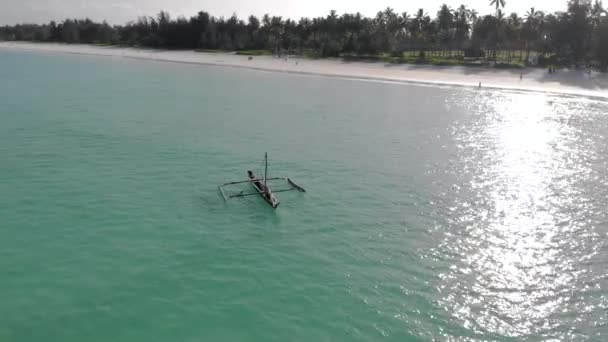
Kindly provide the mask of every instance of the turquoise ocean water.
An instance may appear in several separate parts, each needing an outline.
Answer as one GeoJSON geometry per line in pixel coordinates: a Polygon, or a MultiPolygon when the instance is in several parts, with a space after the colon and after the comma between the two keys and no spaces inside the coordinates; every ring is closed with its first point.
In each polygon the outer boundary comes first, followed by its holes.
{"type": "Polygon", "coordinates": [[[559,340],[604,341],[608,332],[608,244],[608,103],[593,99],[546,94],[379,83],[234,69],[83,56],[0,51],[0,341],[466,341],[479,340],[520,341],[559,340]],[[261,170],[264,151],[270,155],[270,176],[291,176],[307,189],[309,193],[278,193],[282,205],[275,211],[253,196],[224,203],[217,191],[218,184],[245,178],[247,169],[261,170]]]}

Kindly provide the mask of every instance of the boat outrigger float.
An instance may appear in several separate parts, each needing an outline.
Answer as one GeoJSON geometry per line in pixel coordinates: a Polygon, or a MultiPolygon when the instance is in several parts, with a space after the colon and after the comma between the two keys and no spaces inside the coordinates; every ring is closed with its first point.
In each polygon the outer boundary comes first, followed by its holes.
{"type": "Polygon", "coordinates": [[[291,191],[295,191],[306,192],[306,190],[287,177],[282,177],[268,178],[267,176],[268,170],[267,153],[265,154],[264,173],[264,177],[260,179],[256,177],[252,171],[247,171],[249,180],[225,183],[219,186],[219,190],[225,201],[232,198],[259,195],[273,208],[277,208],[280,203],[276,197],[275,193],[291,191]],[[240,193],[232,195],[227,195],[224,188],[231,185],[239,184],[243,184],[246,183],[251,183],[256,192],[248,193],[244,193],[242,190],[240,193]],[[272,190],[267,182],[272,180],[285,180],[289,188],[286,189],[272,190]]]}

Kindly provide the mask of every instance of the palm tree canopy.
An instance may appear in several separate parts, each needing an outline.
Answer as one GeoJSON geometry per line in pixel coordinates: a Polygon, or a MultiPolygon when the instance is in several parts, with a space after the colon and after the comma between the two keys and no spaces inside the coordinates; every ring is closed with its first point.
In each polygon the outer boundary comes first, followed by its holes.
{"type": "Polygon", "coordinates": [[[451,28],[454,16],[453,17],[452,11],[445,3],[440,9],[437,14],[437,19],[439,27],[442,30],[448,30],[451,28]]]}
{"type": "Polygon", "coordinates": [[[475,9],[471,10],[470,9],[470,14],[471,20],[476,21],[478,18],[478,14],[477,10],[473,10],[475,9]]]}
{"type": "Polygon", "coordinates": [[[536,12],[535,8],[533,7],[532,6],[530,10],[526,12],[526,20],[529,21],[533,20],[535,18],[536,12]]]}
{"type": "Polygon", "coordinates": [[[521,23],[521,18],[519,17],[517,13],[511,13],[508,20],[509,20],[509,23],[515,27],[518,27],[521,23]]]}
{"type": "Polygon", "coordinates": [[[497,14],[501,7],[504,8],[506,3],[506,1],[504,0],[490,0],[490,6],[495,6],[497,12],[497,14]]]}
{"type": "Polygon", "coordinates": [[[503,11],[499,9],[497,12],[496,18],[497,18],[499,22],[503,22],[505,18],[504,12],[503,11]]]}

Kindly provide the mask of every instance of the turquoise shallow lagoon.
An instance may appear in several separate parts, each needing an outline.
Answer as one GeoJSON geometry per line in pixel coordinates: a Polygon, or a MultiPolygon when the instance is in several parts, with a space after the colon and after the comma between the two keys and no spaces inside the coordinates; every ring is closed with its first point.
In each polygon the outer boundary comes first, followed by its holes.
{"type": "Polygon", "coordinates": [[[603,341],[607,333],[608,285],[606,266],[608,259],[608,103],[586,98],[533,93],[393,84],[263,72],[240,69],[139,61],[125,59],[0,50],[0,341],[467,341],[471,340],[536,341],[545,339],[603,341]],[[278,193],[282,205],[275,211],[259,198],[249,197],[224,203],[217,191],[218,184],[245,178],[247,169],[260,170],[264,151],[270,155],[270,176],[288,175],[306,187],[309,193],[278,193]]]}

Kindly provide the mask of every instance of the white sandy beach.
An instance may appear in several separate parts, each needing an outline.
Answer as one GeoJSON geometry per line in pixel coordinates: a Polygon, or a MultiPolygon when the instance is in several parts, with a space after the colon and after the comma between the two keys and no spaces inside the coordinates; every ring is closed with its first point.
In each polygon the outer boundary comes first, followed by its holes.
{"type": "Polygon", "coordinates": [[[581,70],[561,70],[554,74],[548,74],[546,70],[535,68],[529,68],[521,70],[505,70],[477,67],[447,67],[424,65],[399,65],[365,62],[347,62],[337,59],[281,59],[270,56],[257,56],[250,60],[245,56],[228,53],[207,53],[191,51],[173,51],[86,45],[74,45],[50,43],[0,42],[0,49],[27,50],[45,52],[105,56],[116,58],[130,58],[163,62],[189,63],[244,68],[269,71],[305,74],[395,82],[408,82],[445,85],[478,87],[480,81],[483,88],[495,88],[536,91],[587,96],[608,97],[608,75],[594,72],[589,74],[581,70]]]}

